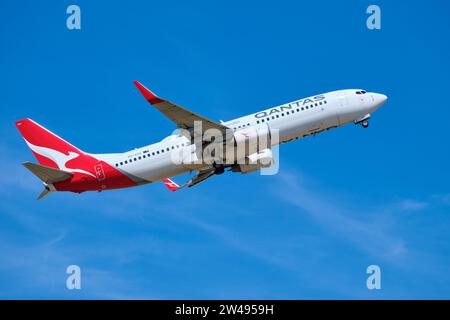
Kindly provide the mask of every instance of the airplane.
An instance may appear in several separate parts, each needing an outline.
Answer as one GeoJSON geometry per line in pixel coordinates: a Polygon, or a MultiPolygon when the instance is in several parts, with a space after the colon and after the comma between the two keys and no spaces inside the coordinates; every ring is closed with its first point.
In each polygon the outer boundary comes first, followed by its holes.
{"type": "Polygon", "coordinates": [[[367,129],[372,114],[387,101],[386,95],[359,89],[349,89],[334,91],[298,100],[225,122],[216,122],[157,96],[138,81],[133,82],[146,100],[176,125],[177,130],[159,142],[122,153],[94,154],[85,152],[66,141],[29,118],[16,121],[17,128],[39,163],[26,162],[22,164],[43,182],[44,189],[37,199],[41,199],[51,192],[66,191],[77,193],[88,191],[99,191],[132,187],[159,181],[163,182],[169,190],[174,191],[187,187],[192,187],[213,176],[222,174],[226,169],[233,172],[248,173],[260,170],[274,164],[272,147],[350,123],[358,124],[367,129]],[[228,162],[197,161],[207,146],[228,144],[236,146],[237,141],[262,141],[264,137],[269,140],[268,145],[262,149],[244,149],[244,153],[228,162]],[[214,130],[224,135],[222,139],[198,140],[194,129],[197,122],[205,130],[214,130]],[[194,176],[181,186],[169,178],[188,172],[195,172],[194,176]],[[275,131],[279,139],[270,140],[275,131]]]}

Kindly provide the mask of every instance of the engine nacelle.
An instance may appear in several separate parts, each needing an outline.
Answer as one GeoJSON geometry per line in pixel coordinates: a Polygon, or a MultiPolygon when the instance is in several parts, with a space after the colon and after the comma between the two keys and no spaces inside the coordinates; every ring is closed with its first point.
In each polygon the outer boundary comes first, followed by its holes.
{"type": "Polygon", "coordinates": [[[253,172],[261,169],[262,168],[266,168],[272,166],[274,162],[273,155],[271,149],[267,148],[259,152],[254,153],[246,157],[245,160],[246,160],[244,164],[238,164],[233,167],[232,171],[236,172],[247,173],[253,172]]]}
{"type": "Polygon", "coordinates": [[[245,159],[245,161],[254,159],[256,155],[262,152],[268,148],[270,152],[271,144],[271,135],[270,130],[268,126],[261,126],[259,127],[251,127],[239,130],[234,133],[234,138],[236,149],[236,159],[238,163],[245,159]],[[249,158],[251,155],[251,159],[249,158]]]}

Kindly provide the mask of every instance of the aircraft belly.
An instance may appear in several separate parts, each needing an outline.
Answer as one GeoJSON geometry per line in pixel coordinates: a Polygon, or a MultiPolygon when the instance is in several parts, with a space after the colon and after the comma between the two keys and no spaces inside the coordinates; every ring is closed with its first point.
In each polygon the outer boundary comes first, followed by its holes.
{"type": "Polygon", "coordinates": [[[280,128],[280,141],[286,141],[290,140],[306,135],[316,132],[324,130],[328,128],[338,126],[339,124],[339,120],[334,112],[328,112],[321,110],[316,112],[314,112],[290,122],[284,123],[280,128]]]}
{"type": "Polygon", "coordinates": [[[299,117],[293,121],[287,122],[280,126],[280,141],[285,141],[293,139],[308,133],[312,126],[318,121],[320,117],[320,113],[315,113],[305,116],[299,117]]]}
{"type": "Polygon", "coordinates": [[[155,158],[148,164],[143,164],[129,172],[132,174],[148,181],[157,181],[168,177],[172,177],[188,170],[181,165],[174,163],[170,157],[171,156],[163,156],[165,157],[155,158]]]}

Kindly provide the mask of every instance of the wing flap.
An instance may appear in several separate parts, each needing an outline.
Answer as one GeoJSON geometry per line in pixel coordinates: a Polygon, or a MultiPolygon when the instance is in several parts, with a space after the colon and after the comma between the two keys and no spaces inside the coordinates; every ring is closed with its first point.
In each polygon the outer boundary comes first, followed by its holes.
{"type": "Polygon", "coordinates": [[[202,170],[198,172],[199,173],[186,183],[187,188],[188,187],[192,187],[200,183],[213,176],[215,171],[214,167],[210,169],[202,170]]]}
{"type": "Polygon", "coordinates": [[[186,187],[192,187],[209,178],[214,175],[216,169],[212,168],[202,170],[198,171],[196,175],[184,184],[180,186],[170,179],[168,178],[163,179],[162,181],[170,191],[176,191],[186,187]]]}

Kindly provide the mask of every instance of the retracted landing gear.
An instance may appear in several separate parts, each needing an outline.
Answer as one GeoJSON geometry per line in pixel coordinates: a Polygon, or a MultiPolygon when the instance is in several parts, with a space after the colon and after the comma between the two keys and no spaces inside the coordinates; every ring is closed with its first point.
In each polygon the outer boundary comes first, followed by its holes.
{"type": "Polygon", "coordinates": [[[214,170],[214,174],[218,175],[223,174],[225,170],[225,166],[221,164],[217,164],[215,163],[213,164],[214,170]]]}

